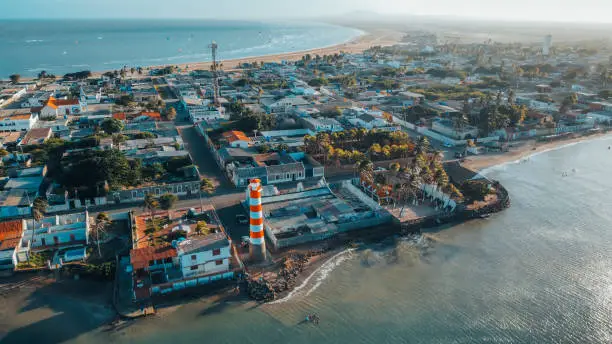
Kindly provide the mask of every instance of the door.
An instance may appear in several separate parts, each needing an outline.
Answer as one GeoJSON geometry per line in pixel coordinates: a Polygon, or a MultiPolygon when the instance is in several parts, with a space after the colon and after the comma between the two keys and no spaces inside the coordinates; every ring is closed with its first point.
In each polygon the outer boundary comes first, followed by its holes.
{"type": "Polygon", "coordinates": [[[53,239],[55,245],[58,245],[59,244],[59,240],[57,236],[54,236],[53,239]]]}
{"type": "Polygon", "coordinates": [[[74,234],[70,234],[70,241],[72,242],[76,241],[75,236],[74,234]]]}
{"type": "Polygon", "coordinates": [[[42,238],[42,240],[41,238],[42,246],[46,246],[46,242],[45,238],[42,238]]]}

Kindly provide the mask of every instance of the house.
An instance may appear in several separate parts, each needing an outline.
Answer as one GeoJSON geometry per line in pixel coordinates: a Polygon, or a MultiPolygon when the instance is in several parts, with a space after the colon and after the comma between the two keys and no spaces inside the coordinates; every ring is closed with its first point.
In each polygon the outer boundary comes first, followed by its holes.
{"type": "Polygon", "coordinates": [[[27,190],[19,189],[12,189],[8,190],[0,191],[0,218],[6,219],[7,218],[16,218],[28,216],[31,214],[31,206],[35,198],[36,194],[29,194],[27,190]]]}
{"type": "Polygon", "coordinates": [[[305,117],[301,117],[300,120],[305,128],[309,129],[315,132],[336,132],[344,130],[343,126],[336,119],[330,118],[319,118],[305,117]]]}
{"type": "Polygon", "coordinates": [[[241,131],[231,130],[233,131],[224,132],[222,135],[223,139],[228,142],[229,146],[235,148],[248,148],[251,144],[251,140],[241,131]]]}
{"type": "Polygon", "coordinates": [[[22,114],[14,114],[6,117],[0,118],[0,131],[26,131],[31,129],[38,120],[38,116],[34,114],[30,113],[24,113],[22,114]]]}
{"type": "Polygon", "coordinates": [[[8,221],[0,222],[0,270],[12,270],[16,265],[15,250],[22,236],[23,228],[23,224],[22,220],[14,220],[12,221],[8,221]]]}
{"type": "Polygon", "coordinates": [[[349,121],[353,125],[370,130],[374,128],[383,127],[390,125],[384,118],[367,113],[364,113],[354,118],[350,118],[349,121]]]}
{"type": "Polygon", "coordinates": [[[264,106],[267,113],[286,113],[295,107],[309,105],[310,103],[302,97],[286,97],[279,100],[268,98],[262,99],[261,102],[264,106]]]}
{"type": "Polygon", "coordinates": [[[459,140],[463,140],[477,138],[479,133],[478,128],[471,126],[465,126],[462,128],[455,128],[451,120],[449,119],[438,119],[440,118],[432,120],[432,130],[437,132],[445,136],[455,139],[459,140]]]}
{"type": "MultiPolygon", "coordinates": [[[[46,251],[56,251],[60,249],[71,248],[83,248],[82,253],[82,258],[85,258],[86,252],[85,247],[89,244],[90,236],[90,221],[88,212],[81,213],[62,215],[58,215],[44,218],[39,221],[31,220],[22,220],[23,234],[15,250],[16,259],[17,263],[26,262],[32,253],[36,253],[46,251]]],[[[61,265],[61,260],[56,263],[61,265]]]]}
{"type": "Polygon", "coordinates": [[[52,128],[35,128],[28,131],[25,136],[23,140],[19,144],[20,146],[35,145],[39,145],[45,142],[52,137],[52,128]]]}
{"type": "Polygon", "coordinates": [[[51,96],[40,111],[40,118],[55,118],[68,115],[79,114],[85,111],[85,108],[78,99],[56,99],[55,97],[51,96]]]}
{"type": "Polygon", "coordinates": [[[164,294],[190,287],[209,284],[215,281],[233,278],[236,271],[241,271],[243,267],[232,246],[232,242],[220,222],[213,206],[209,205],[203,208],[187,210],[183,209],[153,215],[157,220],[168,224],[154,233],[150,233],[148,229],[153,218],[150,214],[135,216],[133,222],[133,241],[136,245],[130,252],[130,265],[133,281],[131,287],[134,301],[145,300],[156,294],[164,294]]]}
{"type": "Polygon", "coordinates": [[[141,112],[139,116],[138,116],[133,120],[138,120],[143,117],[145,117],[142,119],[150,119],[156,121],[160,121],[162,120],[161,115],[159,112],[141,112]]]}
{"type": "Polygon", "coordinates": [[[28,94],[27,98],[21,105],[22,108],[43,107],[48,99],[53,95],[49,92],[41,91],[32,94],[28,94]]]}
{"type": "Polygon", "coordinates": [[[81,86],[79,90],[79,95],[81,103],[88,104],[98,104],[101,102],[102,98],[102,88],[96,86],[94,87],[85,87],[81,86]]]}
{"type": "Polygon", "coordinates": [[[402,98],[402,106],[405,107],[411,107],[423,103],[425,99],[424,95],[421,94],[408,91],[404,91],[399,93],[402,98]]]}
{"type": "Polygon", "coordinates": [[[537,92],[540,93],[548,93],[552,92],[552,88],[550,85],[546,84],[540,84],[535,86],[537,92]]]}

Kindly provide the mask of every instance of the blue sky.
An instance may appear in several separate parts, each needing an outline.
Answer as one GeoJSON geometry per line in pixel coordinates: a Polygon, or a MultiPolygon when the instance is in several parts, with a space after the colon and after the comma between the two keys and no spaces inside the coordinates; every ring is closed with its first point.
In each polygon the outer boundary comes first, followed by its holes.
{"type": "Polygon", "coordinates": [[[383,14],[432,14],[474,17],[488,19],[520,19],[534,21],[584,21],[612,22],[612,0],[426,0],[254,0],[69,0],[1,0],[0,18],[212,18],[225,19],[234,18],[243,19],[312,17],[342,14],[357,10],[377,12],[383,14]]]}

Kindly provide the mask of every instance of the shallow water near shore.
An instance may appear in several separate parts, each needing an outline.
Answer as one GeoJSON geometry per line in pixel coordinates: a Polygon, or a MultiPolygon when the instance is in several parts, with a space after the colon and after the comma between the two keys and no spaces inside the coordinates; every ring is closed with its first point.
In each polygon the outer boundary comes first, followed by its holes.
{"type": "Polygon", "coordinates": [[[478,220],[431,231],[425,235],[432,240],[424,245],[405,239],[391,239],[382,244],[372,245],[344,253],[315,273],[300,290],[283,302],[259,306],[253,303],[195,301],[158,316],[132,322],[122,330],[106,332],[95,330],[73,338],[72,342],[87,343],[174,343],[194,342],[217,343],[611,343],[612,338],[612,181],[609,177],[612,166],[612,138],[604,138],[537,155],[520,164],[512,164],[488,170],[488,176],[498,180],[510,191],[512,207],[485,220],[478,220]],[[322,320],[318,326],[303,321],[306,314],[316,312],[322,320]]]}
{"type": "Polygon", "coordinates": [[[119,69],[125,65],[129,67],[176,64],[210,61],[212,57],[208,46],[214,39],[219,45],[218,58],[223,60],[307,50],[343,43],[362,34],[361,30],[319,23],[285,23],[281,22],[269,23],[238,21],[196,20],[5,20],[0,20],[0,50],[4,54],[0,62],[0,78],[6,78],[14,72],[23,76],[36,76],[42,70],[58,75],[82,70],[99,71],[119,69]]]}

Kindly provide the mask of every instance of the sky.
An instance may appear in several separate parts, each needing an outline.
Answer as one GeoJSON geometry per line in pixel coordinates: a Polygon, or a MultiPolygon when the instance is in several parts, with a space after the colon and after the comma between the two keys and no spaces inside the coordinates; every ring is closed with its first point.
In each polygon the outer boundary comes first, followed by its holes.
{"type": "Polygon", "coordinates": [[[388,15],[414,14],[421,15],[442,15],[483,19],[494,19],[540,21],[605,22],[612,22],[612,0],[426,0],[251,0],[101,0],[1,0],[0,18],[6,19],[25,18],[204,18],[231,19],[257,19],[272,18],[277,19],[303,17],[307,18],[342,15],[356,11],[365,11],[388,15]]]}

